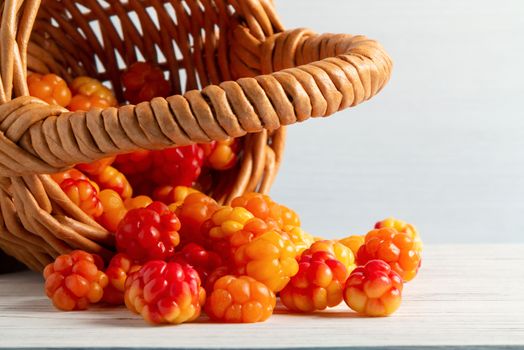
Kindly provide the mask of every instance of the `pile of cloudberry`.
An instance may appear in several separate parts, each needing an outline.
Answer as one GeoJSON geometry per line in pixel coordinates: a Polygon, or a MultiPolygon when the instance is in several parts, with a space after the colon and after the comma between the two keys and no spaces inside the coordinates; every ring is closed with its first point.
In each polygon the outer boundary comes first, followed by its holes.
{"type": "MultiPolygon", "coordinates": [[[[86,309],[92,304],[123,305],[152,324],[178,324],[195,320],[204,312],[214,322],[248,323],[266,321],[278,306],[285,308],[290,312],[309,313],[335,307],[343,302],[359,314],[369,316],[388,316],[400,307],[403,284],[415,278],[421,263],[422,242],[414,225],[392,218],[380,221],[366,235],[354,235],[335,240],[316,237],[303,230],[299,216],[296,212],[263,194],[247,193],[232,200],[229,205],[220,205],[205,193],[212,187],[213,175],[237,167],[241,151],[240,140],[229,140],[151,151],[145,150],[103,159],[89,164],[79,164],[69,170],[51,176],[67,197],[84,213],[114,234],[116,253],[106,266],[99,256],[78,250],[60,256],[45,268],[45,292],[57,309],[68,311],[86,309]]],[[[117,106],[117,100],[110,89],[97,80],[87,77],[79,77],[68,83],[54,74],[41,75],[33,74],[28,77],[29,90],[32,95],[52,104],[60,105],[74,111],[117,106]]],[[[160,96],[169,96],[173,91],[161,68],[140,61],[121,75],[125,98],[131,103],[138,103],[160,96]]]]}

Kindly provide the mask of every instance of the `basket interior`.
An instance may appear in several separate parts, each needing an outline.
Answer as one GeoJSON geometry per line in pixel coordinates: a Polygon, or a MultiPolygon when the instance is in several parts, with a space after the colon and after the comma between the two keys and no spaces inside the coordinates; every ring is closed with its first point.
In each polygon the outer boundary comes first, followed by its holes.
{"type": "Polygon", "coordinates": [[[108,1],[104,0],[81,1],[43,0],[34,27],[29,48],[28,70],[43,73],[51,72],[61,75],[68,81],[79,75],[87,75],[103,81],[113,89],[118,100],[124,103],[120,78],[121,72],[134,62],[143,61],[154,63],[163,68],[166,76],[171,82],[174,95],[231,79],[228,58],[228,32],[234,21],[235,9],[223,1],[173,0],[108,1]]]}

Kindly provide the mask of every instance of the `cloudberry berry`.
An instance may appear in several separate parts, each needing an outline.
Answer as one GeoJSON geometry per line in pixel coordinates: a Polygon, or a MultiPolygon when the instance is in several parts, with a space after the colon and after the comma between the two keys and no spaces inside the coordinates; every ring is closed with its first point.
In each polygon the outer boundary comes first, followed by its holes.
{"type": "Polygon", "coordinates": [[[113,166],[126,175],[139,174],[144,174],[148,172],[151,168],[153,164],[153,158],[151,154],[152,152],[148,150],[139,150],[137,151],[117,156],[113,166]]]}
{"type": "Polygon", "coordinates": [[[77,250],[70,253],[57,257],[55,261],[44,268],[45,290],[47,295],[52,301],[56,308],[66,311],[87,309],[89,305],[99,302],[103,295],[103,288],[107,285],[108,281],[107,276],[101,270],[103,267],[101,258],[85,252],[77,250]]]}
{"type": "Polygon", "coordinates": [[[165,260],[174,256],[175,248],[179,243],[179,236],[178,231],[181,226],[176,214],[170,211],[166,205],[160,202],[154,202],[145,208],[139,208],[130,210],[119,224],[116,234],[116,245],[118,251],[129,255],[129,257],[141,263],[151,260],[165,260]]]}
{"type": "Polygon", "coordinates": [[[298,215],[292,210],[273,201],[269,196],[258,193],[248,193],[234,199],[231,204],[232,207],[242,207],[246,209],[255,216],[267,222],[270,221],[275,221],[281,229],[291,226],[300,227],[301,224],[298,215]]]}
{"type": "MultiPolygon", "coordinates": [[[[182,224],[182,227],[180,231],[181,241],[182,245],[192,242],[202,245],[207,245],[207,237],[204,236],[202,226],[205,221],[211,218],[211,217],[219,208],[218,204],[212,198],[205,195],[202,193],[199,192],[190,194],[184,199],[182,204],[175,210],[182,224]]],[[[212,225],[215,226],[214,222],[212,225]]]]}
{"type": "Polygon", "coordinates": [[[400,233],[393,228],[383,228],[370,231],[365,238],[365,244],[360,247],[357,256],[357,264],[362,265],[369,261],[377,259],[382,260],[389,264],[394,271],[398,273],[405,282],[412,280],[416,275],[421,262],[421,257],[419,251],[415,249],[415,244],[409,235],[405,233],[400,233]]]}
{"type": "Polygon", "coordinates": [[[64,192],[72,202],[88,215],[94,218],[101,216],[103,212],[103,207],[99,197],[97,189],[87,180],[70,178],[63,181],[60,186],[64,192]]]}
{"type": "Polygon", "coordinates": [[[144,208],[151,204],[153,201],[150,197],[143,195],[141,195],[136,197],[125,199],[124,204],[127,210],[130,210],[140,208],[144,208]]]}
{"type": "Polygon", "coordinates": [[[247,276],[235,277],[230,275],[226,275],[215,282],[213,290],[206,303],[206,312],[212,320],[221,322],[236,323],[252,323],[265,321],[272,315],[276,302],[275,294],[265,285],[247,276]]]}
{"type": "Polygon", "coordinates": [[[365,240],[365,236],[361,235],[353,235],[346,237],[339,240],[339,242],[349,248],[352,252],[355,258],[360,247],[364,244],[365,240]]]}
{"type": "Polygon", "coordinates": [[[124,305],[124,300],[125,284],[129,275],[139,270],[141,265],[136,264],[126,254],[118,253],[111,260],[108,267],[105,272],[108,278],[109,283],[107,285],[104,289],[103,297],[103,301],[109,304],[116,305],[124,305]]]}
{"type": "Polygon", "coordinates": [[[196,271],[190,266],[172,262],[169,263],[157,260],[148,262],[137,272],[128,277],[126,284],[125,299],[126,306],[133,312],[139,314],[148,322],[152,324],[160,324],[164,323],[177,324],[193,321],[200,315],[201,307],[205,301],[205,292],[201,285],[200,279],[196,271]]]}
{"type": "Polygon", "coordinates": [[[297,253],[294,245],[288,238],[274,230],[258,233],[249,232],[254,230],[248,226],[245,230],[240,231],[232,235],[229,240],[230,248],[233,253],[235,266],[238,274],[249,276],[267,285],[272,291],[277,292],[283,289],[287,284],[292,276],[298,272],[298,264],[296,260],[297,253]]]}
{"type": "Polygon", "coordinates": [[[153,180],[157,185],[186,186],[192,186],[200,174],[203,163],[204,157],[203,151],[201,147],[196,145],[185,146],[170,148],[153,152],[153,167],[151,171],[151,176],[153,180]]]}
{"type": "Polygon", "coordinates": [[[203,284],[205,285],[208,277],[213,271],[223,265],[223,262],[221,256],[215,252],[207,250],[195,243],[189,243],[180,251],[176,253],[172,261],[189,264],[191,266],[197,271],[203,284]]]}
{"type": "Polygon", "coordinates": [[[184,203],[185,199],[191,194],[196,193],[200,193],[199,191],[193,188],[185,186],[177,186],[175,187],[167,185],[165,186],[161,186],[156,188],[153,194],[154,199],[163,202],[167,204],[174,205],[175,209],[184,203]]]}
{"type": "Polygon", "coordinates": [[[375,229],[378,229],[387,227],[396,229],[399,232],[408,234],[413,241],[416,249],[420,252],[422,251],[423,245],[421,238],[417,230],[414,225],[405,222],[401,220],[396,219],[392,217],[385,219],[380,221],[375,224],[375,229]]]}
{"type": "Polygon", "coordinates": [[[126,214],[127,210],[122,199],[118,193],[112,190],[107,189],[103,190],[99,193],[99,197],[102,204],[103,210],[103,214],[96,220],[109,231],[112,232],[116,232],[119,224],[126,214]]]}
{"type": "Polygon", "coordinates": [[[71,89],[74,96],[68,106],[71,111],[76,111],[80,110],[87,111],[94,107],[99,108],[104,108],[116,106],[117,102],[115,97],[111,90],[105,86],[98,80],[87,76],[82,76],[74,79],[71,85],[71,89]]]}
{"type": "Polygon", "coordinates": [[[280,293],[280,297],[283,304],[289,309],[293,311],[304,312],[312,312],[316,310],[323,310],[328,307],[333,307],[338,305],[343,299],[343,292],[348,273],[346,267],[329,252],[319,251],[309,255],[302,255],[299,264],[299,270],[297,274],[291,278],[290,282],[280,293]]]}
{"type": "Polygon", "coordinates": [[[124,200],[131,197],[133,193],[132,187],[126,178],[125,175],[112,166],[107,166],[98,174],[93,174],[92,176],[94,181],[99,184],[102,189],[111,189],[117,192],[124,200]]]}
{"type": "Polygon", "coordinates": [[[281,233],[291,240],[295,246],[299,255],[303,253],[302,252],[311,247],[311,246],[315,241],[314,237],[310,234],[306,232],[301,228],[296,226],[287,226],[281,233]]]}
{"type": "Polygon", "coordinates": [[[348,306],[355,311],[368,316],[386,316],[391,314],[397,310],[401,302],[401,296],[403,285],[401,277],[386,263],[380,260],[371,260],[364,265],[358,267],[352,272],[347,281],[344,291],[344,299],[348,306]]]}
{"type": "Polygon", "coordinates": [[[205,164],[211,168],[217,170],[226,170],[234,167],[236,163],[238,158],[238,154],[240,146],[238,139],[231,138],[224,141],[213,141],[209,143],[205,144],[201,144],[202,149],[203,148],[205,156],[205,164]]]}
{"type": "Polygon", "coordinates": [[[136,62],[130,66],[122,76],[122,83],[124,87],[124,96],[130,103],[135,104],[142,102],[150,101],[155,97],[168,97],[171,92],[171,87],[169,82],[164,77],[163,71],[158,67],[150,63],[142,62],[136,62]]]}
{"type": "Polygon", "coordinates": [[[105,168],[109,166],[114,162],[115,158],[116,157],[108,157],[89,163],[85,163],[77,164],[76,167],[78,169],[84,173],[91,175],[97,175],[101,173],[105,168]]]}
{"type": "Polygon", "coordinates": [[[44,75],[33,73],[28,76],[27,80],[29,92],[30,95],[38,98],[50,104],[65,107],[70,103],[72,94],[65,81],[60,77],[54,74],[48,74],[44,75]]]}
{"type": "Polygon", "coordinates": [[[303,252],[303,254],[312,254],[319,251],[325,251],[330,253],[345,266],[349,273],[355,268],[355,257],[350,249],[342,244],[334,240],[323,240],[314,242],[310,248],[303,252]]]}

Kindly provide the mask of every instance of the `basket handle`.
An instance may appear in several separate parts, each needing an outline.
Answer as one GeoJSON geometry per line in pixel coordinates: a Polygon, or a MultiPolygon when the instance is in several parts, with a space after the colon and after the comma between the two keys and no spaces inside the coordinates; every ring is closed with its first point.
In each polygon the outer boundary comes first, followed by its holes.
{"type": "Polygon", "coordinates": [[[379,92],[389,79],[392,66],[390,58],[378,43],[363,36],[332,34],[318,35],[304,28],[276,34],[262,42],[243,40],[237,48],[233,47],[234,73],[241,76],[255,72],[262,74],[252,78],[243,78],[165,98],[158,98],[136,105],[126,105],[118,108],[94,109],[87,112],[70,112],[60,107],[48,105],[34,97],[22,96],[0,105],[0,176],[16,176],[28,174],[45,174],[60,171],[77,163],[93,161],[105,157],[141,149],[157,149],[219,140],[267,130],[275,130],[282,126],[301,122],[311,117],[324,117],[367,100],[379,92]],[[251,59],[254,54],[259,55],[260,60],[251,59]]]}

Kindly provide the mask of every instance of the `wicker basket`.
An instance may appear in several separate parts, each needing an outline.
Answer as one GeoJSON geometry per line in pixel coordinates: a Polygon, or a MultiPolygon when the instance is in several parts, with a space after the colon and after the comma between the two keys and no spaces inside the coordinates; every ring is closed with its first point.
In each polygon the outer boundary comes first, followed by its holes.
{"type": "Polygon", "coordinates": [[[239,166],[220,180],[211,193],[222,204],[247,191],[268,192],[281,160],[285,138],[285,126],[314,117],[324,117],[367,100],[379,92],[389,79],[392,65],[391,60],[378,43],[363,36],[326,34],[318,35],[306,29],[284,30],[269,0],[6,0],[3,3],[0,33],[1,58],[0,111],[0,195],[1,218],[0,248],[35,270],[41,270],[54,256],[77,248],[110,257],[113,236],[74,205],[47,174],[62,170],[80,162],[86,162],[139,149],[155,149],[234,137],[244,137],[242,158],[239,166]],[[178,94],[168,98],[156,98],[147,103],[73,113],[29,96],[26,81],[27,71],[56,73],[70,80],[79,75],[89,75],[111,84],[118,99],[123,102],[120,74],[126,66],[141,59],[158,64],[167,72],[178,94]]]}

